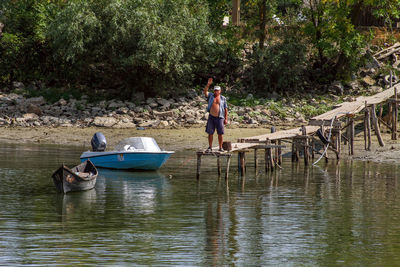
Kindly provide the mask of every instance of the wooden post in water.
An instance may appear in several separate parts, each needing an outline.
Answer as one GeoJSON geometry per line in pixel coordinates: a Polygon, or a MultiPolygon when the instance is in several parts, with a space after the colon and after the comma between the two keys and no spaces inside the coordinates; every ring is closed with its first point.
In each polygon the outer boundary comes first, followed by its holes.
{"type": "Polygon", "coordinates": [[[367,150],[370,151],[371,149],[372,141],[372,137],[371,120],[371,115],[368,109],[367,114],[367,127],[368,143],[367,150]]]}
{"type": "Polygon", "coordinates": [[[278,141],[279,148],[278,146],[278,164],[281,165],[282,163],[282,148],[280,147],[282,143],[280,139],[278,141]]]}
{"type": "Polygon", "coordinates": [[[394,140],[397,140],[397,122],[398,112],[397,95],[397,89],[395,86],[394,91],[394,100],[392,103],[392,138],[390,139],[394,140]]]}
{"type": "Polygon", "coordinates": [[[311,143],[311,156],[314,161],[315,155],[315,150],[314,152],[315,148],[315,140],[316,139],[312,138],[311,143]]]}
{"type": "Polygon", "coordinates": [[[296,157],[295,152],[296,154],[295,143],[294,137],[292,140],[292,149],[291,154],[292,152],[291,156],[292,162],[294,162],[296,157]]]}
{"type": "Polygon", "coordinates": [[[265,149],[265,168],[266,172],[270,170],[273,170],[274,166],[272,150],[272,148],[267,146],[271,145],[271,141],[270,140],[266,140],[266,143],[267,147],[265,149]]]}
{"type": "Polygon", "coordinates": [[[367,102],[365,102],[365,116],[366,126],[365,124],[367,135],[367,143],[366,150],[370,151],[371,147],[371,118],[370,111],[368,107],[367,102]]]}
{"type": "MultiPolygon", "coordinates": [[[[347,145],[348,139],[350,135],[349,134],[349,127],[347,126],[346,129],[345,134],[346,138],[344,140],[344,145],[347,145]]],[[[346,125],[348,125],[349,125],[349,117],[346,117],[346,125]]]]}
{"type": "Polygon", "coordinates": [[[341,150],[341,146],[342,134],[340,126],[337,129],[338,133],[337,131],[337,150],[340,155],[341,150]]]}
{"type": "MultiPolygon", "coordinates": [[[[245,165],[244,156],[244,152],[242,151],[238,151],[238,171],[243,177],[245,170],[245,168],[244,163],[245,165]]],[[[238,139],[239,143],[243,143],[244,141],[244,139],[238,139]]]]}
{"type": "Polygon", "coordinates": [[[367,108],[365,108],[364,113],[364,147],[366,151],[367,149],[367,108]]]}
{"type": "Polygon", "coordinates": [[[354,155],[354,147],[355,131],[355,127],[354,120],[355,119],[351,118],[350,127],[351,136],[350,143],[350,155],[354,155]]]}
{"type": "Polygon", "coordinates": [[[272,151],[272,148],[269,148],[269,157],[270,161],[271,171],[274,169],[275,165],[274,159],[272,151]]]}
{"type": "Polygon", "coordinates": [[[258,150],[256,147],[254,150],[254,159],[255,169],[257,173],[258,164],[258,160],[257,155],[258,150]]]}
{"type": "Polygon", "coordinates": [[[381,135],[379,126],[378,121],[377,119],[375,110],[376,106],[377,105],[373,104],[371,106],[371,112],[372,124],[373,122],[375,132],[377,136],[378,140],[380,146],[384,146],[384,142],[381,135]]]}
{"type": "Polygon", "coordinates": [[[228,181],[229,171],[231,159],[231,155],[228,155],[227,158],[227,164],[226,168],[225,181],[228,181]]]}
{"type": "Polygon", "coordinates": [[[395,118],[394,122],[395,121],[394,125],[396,126],[395,129],[395,140],[397,140],[397,128],[398,114],[398,110],[397,95],[397,88],[395,88],[395,107],[394,105],[395,112],[395,116],[394,120],[395,118]]]}
{"type": "Polygon", "coordinates": [[[297,141],[295,143],[296,151],[295,155],[296,161],[297,162],[298,162],[300,157],[299,142],[297,139],[293,139],[297,141]]]}
{"type": "Polygon", "coordinates": [[[199,153],[197,155],[197,168],[196,177],[198,181],[200,177],[201,158],[202,155],[199,153]]]}
{"type": "MultiPolygon", "coordinates": [[[[274,155],[273,159],[275,165],[276,164],[278,163],[278,148],[275,147],[274,150],[274,155]]],[[[271,133],[275,133],[276,132],[276,128],[274,127],[275,126],[271,127],[271,133]]],[[[272,143],[273,144],[275,145],[277,143],[276,140],[273,140],[272,143]]]]}
{"type": "Polygon", "coordinates": [[[221,175],[221,167],[220,160],[220,156],[217,156],[217,162],[218,176],[219,178],[221,175]]]}
{"type": "Polygon", "coordinates": [[[302,134],[304,138],[303,139],[305,140],[302,140],[304,145],[304,151],[303,149],[304,157],[304,162],[305,166],[307,166],[309,161],[309,144],[307,136],[306,127],[304,126],[302,126],[302,134]]]}

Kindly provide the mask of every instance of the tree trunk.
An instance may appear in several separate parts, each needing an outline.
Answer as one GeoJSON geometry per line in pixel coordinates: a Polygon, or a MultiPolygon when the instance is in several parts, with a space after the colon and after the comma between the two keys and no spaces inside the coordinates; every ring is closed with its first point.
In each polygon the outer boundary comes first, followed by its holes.
{"type": "Polygon", "coordinates": [[[259,44],[260,49],[262,49],[264,48],[264,44],[266,37],[266,33],[265,29],[266,25],[266,10],[267,12],[266,0],[262,0],[260,3],[259,8],[260,27],[259,44]]]}
{"type": "Polygon", "coordinates": [[[232,0],[232,7],[233,5],[232,12],[232,24],[235,26],[239,26],[240,24],[240,0],[232,0]]]}

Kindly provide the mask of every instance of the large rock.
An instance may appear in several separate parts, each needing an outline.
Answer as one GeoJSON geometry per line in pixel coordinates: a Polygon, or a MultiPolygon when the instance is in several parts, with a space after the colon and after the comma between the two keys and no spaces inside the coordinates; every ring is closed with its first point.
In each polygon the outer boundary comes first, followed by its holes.
{"type": "Polygon", "coordinates": [[[40,117],[41,121],[46,125],[57,124],[59,123],[59,118],[52,116],[44,116],[40,117]]]}
{"type": "Polygon", "coordinates": [[[136,126],[137,125],[132,122],[127,122],[122,120],[118,122],[111,127],[113,128],[122,129],[135,128],[136,126]]]}
{"type": "Polygon", "coordinates": [[[23,117],[25,120],[26,121],[34,121],[39,119],[39,116],[37,114],[31,113],[27,113],[23,115],[23,117]]]}
{"type": "Polygon", "coordinates": [[[41,96],[39,97],[34,97],[26,99],[25,101],[27,104],[31,104],[39,106],[44,104],[46,103],[45,99],[41,96]]]}
{"type": "Polygon", "coordinates": [[[117,120],[113,117],[95,117],[92,123],[94,126],[101,127],[111,127],[117,123],[117,120]]]}
{"type": "Polygon", "coordinates": [[[42,112],[41,108],[37,105],[31,103],[27,105],[26,110],[27,113],[33,113],[37,115],[38,116],[42,116],[42,112]]]}
{"type": "Polygon", "coordinates": [[[337,95],[343,95],[344,93],[344,87],[340,81],[336,81],[332,83],[329,88],[329,91],[337,95]]]}
{"type": "Polygon", "coordinates": [[[374,79],[369,76],[366,76],[363,78],[362,79],[363,84],[367,86],[371,86],[375,84],[376,82],[374,79]]]}
{"type": "Polygon", "coordinates": [[[62,98],[53,105],[63,106],[66,106],[67,105],[67,101],[62,98]]]}
{"type": "Polygon", "coordinates": [[[161,112],[153,111],[153,114],[154,116],[162,118],[167,117],[173,116],[175,112],[173,111],[175,110],[171,110],[169,111],[161,112]]]}
{"type": "Polygon", "coordinates": [[[108,106],[109,109],[116,109],[124,107],[126,107],[125,103],[124,103],[121,101],[119,101],[113,100],[108,106]]]}
{"type": "Polygon", "coordinates": [[[13,82],[12,85],[14,89],[23,89],[21,90],[25,89],[25,85],[21,82],[13,82]]]}
{"type": "Polygon", "coordinates": [[[157,127],[160,123],[160,121],[158,120],[150,120],[142,122],[137,126],[142,127],[157,127]]]}
{"type": "Polygon", "coordinates": [[[145,100],[145,96],[143,92],[138,92],[132,95],[132,101],[139,103],[144,101],[145,100]]]}

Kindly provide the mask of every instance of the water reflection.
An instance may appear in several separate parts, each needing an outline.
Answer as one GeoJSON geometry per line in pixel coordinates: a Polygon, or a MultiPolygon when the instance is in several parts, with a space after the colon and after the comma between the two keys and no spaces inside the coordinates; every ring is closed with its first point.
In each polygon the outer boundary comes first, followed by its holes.
{"type": "Polygon", "coordinates": [[[0,265],[94,265],[123,266],[127,265],[186,266],[294,266],[353,266],[396,266],[400,258],[400,247],[398,242],[400,235],[400,203],[397,165],[350,161],[321,163],[315,167],[284,160],[281,169],[272,172],[256,171],[250,165],[243,180],[233,167],[228,183],[217,177],[216,162],[205,158],[200,183],[195,180],[195,157],[192,152],[179,152],[158,172],[131,172],[100,169],[95,189],[63,195],[56,193],[50,175],[61,162],[74,165],[81,151],[55,147],[23,148],[5,146],[5,150],[24,161],[5,159],[0,165],[0,265]]]}
{"type": "Polygon", "coordinates": [[[58,203],[60,203],[58,211],[63,222],[69,221],[78,220],[83,217],[89,216],[93,213],[96,208],[97,195],[95,189],[84,191],[78,192],[74,192],[67,194],[57,194],[56,198],[58,203]]]}
{"type": "Polygon", "coordinates": [[[105,178],[100,180],[100,182],[97,188],[104,192],[114,192],[119,195],[121,207],[130,208],[135,208],[134,212],[137,213],[149,214],[154,213],[157,200],[162,193],[163,189],[168,185],[164,175],[157,171],[147,172],[138,172],[126,171],[103,169],[99,169],[99,176],[105,178]]]}

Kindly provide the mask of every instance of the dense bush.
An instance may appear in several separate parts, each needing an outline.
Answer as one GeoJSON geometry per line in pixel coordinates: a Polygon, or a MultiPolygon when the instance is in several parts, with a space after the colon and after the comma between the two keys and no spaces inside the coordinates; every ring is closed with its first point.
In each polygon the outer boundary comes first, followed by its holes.
{"type": "Polygon", "coordinates": [[[313,69],[321,74],[316,77],[318,81],[323,83],[331,81],[335,79],[349,79],[352,72],[359,68],[364,61],[365,57],[365,48],[367,44],[366,36],[362,35],[351,22],[351,13],[354,7],[351,1],[338,1],[330,0],[326,1],[315,1],[314,4],[302,9],[306,18],[304,32],[309,38],[313,49],[311,52],[310,59],[314,64],[313,69]]]}
{"type": "Polygon", "coordinates": [[[7,84],[15,80],[24,81],[40,78],[46,70],[46,46],[43,34],[43,26],[42,5],[41,1],[29,1],[2,1],[0,4],[0,21],[4,23],[3,35],[0,40],[0,83],[7,84]]]}
{"type": "Polygon", "coordinates": [[[116,94],[122,97],[129,97],[134,91],[143,91],[149,95],[164,95],[173,94],[201,82],[209,76],[216,76],[220,82],[227,82],[239,65],[238,60],[239,48],[224,40],[223,35],[214,35],[208,23],[209,11],[206,1],[188,0],[148,0],[144,1],[130,0],[91,0],[87,1],[78,0],[74,1],[46,1],[42,3],[35,1],[20,1],[19,8],[11,5],[0,8],[5,11],[3,17],[6,27],[5,35],[0,44],[1,63],[10,67],[2,72],[2,80],[52,79],[47,83],[72,84],[79,84],[87,88],[96,88],[105,93],[116,94]],[[7,25],[17,25],[22,23],[29,26],[14,30],[7,25]],[[45,46],[47,54],[43,56],[37,53],[42,50],[45,46]],[[16,12],[26,17],[15,16],[16,12]]]}
{"type": "Polygon", "coordinates": [[[307,59],[307,43],[299,27],[291,14],[286,18],[282,18],[284,26],[276,28],[267,40],[268,45],[262,48],[257,44],[254,45],[252,51],[248,55],[248,67],[245,73],[246,83],[253,91],[259,95],[264,96],[274,91],[279,93],[296,91],[303,88],[304,81],[308,77],[306,73],[310,65],[307,59]]]}
{"type": "Polygon", "coordinates": [[[377,16],[396,17],[399,13],[392,10],[385,0],[375,2],[323,0],[310,1],[292,0],[242,0],[242,27],[222,27],[222,18],[227,15],[232,7],[230,0],[58,0],[2,0],[0,4],[0,22],[4,22],[3,36],[0,40],[0,86],[9,85],[13,81],[30,82],[40,80],[51,88],[60,87],[84,90],[104,96],[108,95],[129,98],[138,90],[150,95],[169,95],[178,94],[197,85],[204,85],[208,77],[213,76],[216,82],[266,96],[271,91],[286,92],[302,89],[306,81],[310,80],[316,83],[328,83],[337,79],[347,79],[364,61],[364,50],[369,40],[359,33],[352,21],[353,12],[360,6],[377,7],[377,16]]]}

